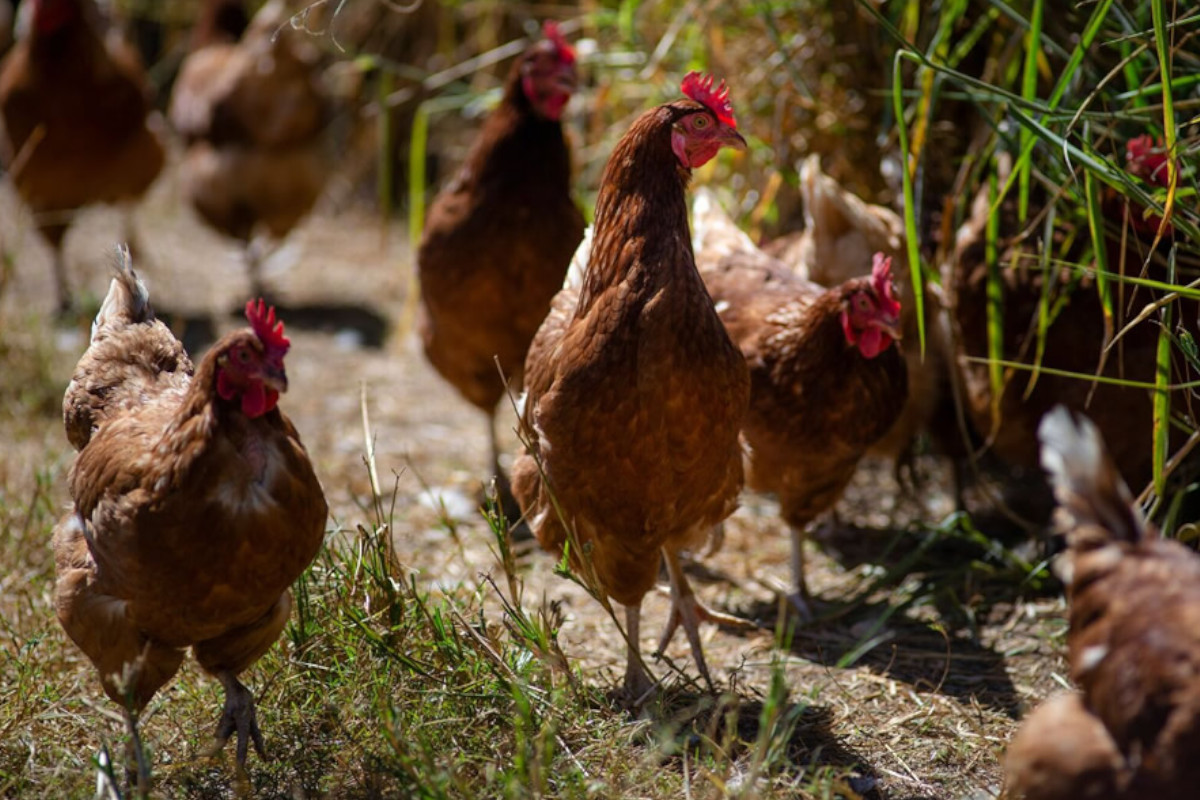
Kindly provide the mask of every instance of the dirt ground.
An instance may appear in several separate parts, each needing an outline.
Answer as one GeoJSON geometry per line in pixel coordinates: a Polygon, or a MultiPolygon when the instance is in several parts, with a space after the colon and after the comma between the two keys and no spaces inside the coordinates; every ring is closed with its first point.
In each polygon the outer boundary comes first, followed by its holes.
{"type": "MultiPolygon", "coordinates": [[[[842,613],[831,621],[801,628],[785,650],[776,645],[777,588],[788,582],[788,535],[769,498],[748,497],[728,524],[724,548],[691,572],[704,601],[761,622],[751,633],[704,629],[706,652],[720,679],[748,698],[766,692],[772,663],[783,662],[793,696],[811,699],[801,733],[818,763],[857,764],[870,795],[894,798],[986,798],[1000,790],[999,756],[1020,715],[1066,682],[1062,645],[1064,604],[1057,593],[1029,594],[1018,579],[998,574],[980,554],[936,545],[923,552],[919,571],[865,597],[859,594],[886,573],[888,563],[837,561],[811,549],[810,574],[821,608],[842,613]]],[[[487,462],[484,420],[424,360],[410,322],[410,251],[400,219],[385,225],[368,211],[326,204],[295,233],[266,266],[266,280],[287,308],[338,306],[340,320],[331,331],[302,330],[285,311],[293,346],[288,358],[290,390],[281,404],[302,433],[327,493],[335,522],[351,526],[369,493],[361,407],[366,396],[383,484],[398,487],[395,542],[403,560],[429,585],[476,584],[484,573],[499,571],[474,500],[487,462]],[[391,328],[381,347],[365,346],[381,317],[391,328]],[[439,508],[457,523],[448,531],[439,508]]],[[[238,323],[229,313],[246,300],[248,286],[236,246],[206,229],[181,202],[174,178],[168,173],[135,215],[141,246],[138,264],[157,307],[181,316],[212,315],[222,331],[238,323]]],[[[931,476],[917,501],[900,499],[888,465],[865,465],[838,509],[840,520],[873,559],[891,546],[893,558],[910,554],[933,536],[916,518],[937,524],[952,511],[943,468],[928,458],[922,465],[931,476]]],[[[624,645],[604,613],[579,587],[553,575],[551,558],[535,551],[523,556],[527,602],[560,599],[566,616],[560,642],[589,680],[606,686],[620,681],[624,645]]],[[[86,345],[86,322],[69,329],[49,322],[53,299],[48,254],[5,182],[0,187],[0,235],[18,258],[0,302],[10,317],[35,313],[69,366],[86,345]]],[[[82,214],[67,240],[73,284],[98,299],[106,291],[109,249],[122,230],[118,213],[100,208],[82,214]]],[[[0,430],[8,470],[45,463],[64,475],[71,456],[59,421],[49,415],[0,430]]],[[[643,652],[650,652],[667,609],[666,597],[653,595],[645,602],[643,652]]],[[[675,663],[694,671],[682,635],[667,653],[675,663]]],[[[510,412],[501,423],[509,453],[517,448],[510,412]]],[[[65,504],[65,481],[53,488],[65,504]]]]}

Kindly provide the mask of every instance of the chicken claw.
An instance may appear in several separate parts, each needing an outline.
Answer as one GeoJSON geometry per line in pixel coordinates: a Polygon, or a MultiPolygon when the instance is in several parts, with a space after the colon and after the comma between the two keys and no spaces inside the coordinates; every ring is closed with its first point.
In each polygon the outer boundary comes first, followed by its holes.
{"type": "Polygon", "coordinates": [[[255,750],[263,760],[268,760],[261,732],[258,726],[253,695],[232,673],[222,672],[218,676],[225,689],[226,698],[222,715],[219,721],[214,741],[204,755],[214,756],[223,749],[233,734],[237,734],[236,756],[239,769],[244,769],[250,743],[253,742],[255,750]]]}
{"type": "Polygon", "coordinates": [[[701,620],[716,624],[741,629],[755,628],[754,623],[736,616],[714,611],[703,605],[695,596],[680,566],[678,553],[664,548],[663,552],[671,585],[672,608],[655,656],[661,656],[681,622],[685,631],[699,672],[711,689],[712,682],[703,653],[698,627],[701,620]]]}

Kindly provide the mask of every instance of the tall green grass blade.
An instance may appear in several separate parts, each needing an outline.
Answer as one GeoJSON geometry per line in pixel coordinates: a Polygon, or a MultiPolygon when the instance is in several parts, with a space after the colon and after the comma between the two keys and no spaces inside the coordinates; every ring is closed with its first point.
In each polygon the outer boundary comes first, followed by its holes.
{"type": "MultiPolygon", "coordinates": [[[[1022,97],[1027,101],[1034,101],[1037,95],[1038,63],[1041,52],[1041,36],[1044,11],[1044,0],[1034,0],[1030,22],[1030,27],[1026,37],[1025,57],[1022,78],[1022,97]]],[[[1018,177],[1018,219],[1022,224],[1027,219],[1032,165],[1032,159],[1026,156],[1026,145],[1034,139],[1028,129],[1022,128],[1019,134],[1022,156],[1016,166],[1018,177]]]]}
{"type": "MultiPolygon", "coordinates": [[[[1067,89],[1100,31],[1112,5],[1113,0],[1103,0],[1093,12],[1046,102],[1048,110],[1057,109],[1067,89]]],[[[1028,171],[1031,163],[1032,153],[1036,140],[1023,125],[1020,136],[1020,149],[1016,164],[1018,170],[1028,171]]],[[[999,194],[1000,199],[1007,195],[1017,173],[1009,175],[1003,188],[999,194]]],[[[1033,94],[1022,98],[1031,103],[1036,100],[1033,94]]],[[[1023,213],[1021,219],[1025,218],[1023,213]]]]}
{"type": "Polygon", "coordinates": [[[380,71],[377,97],[380,109],[378,117],[378,160],[377,199],[382,219],[386,222],[390,217],[392,210],[393,184],[394,180],[393,135],[392,115],[386,101],[393,90],[394,77],[391,71],[385,69],[380,71]]]}
{"type": "MultiPolygon", "coordinates": [[[[991,388],[991,416],[992,430],[997,430],[1001,424],[1000,409],[1004,386],[1004,370],[1000,365],[1004,352],[1004,286],[998,246],[1000,214],[994,213],[989,215],[985,225],[985,262],[987,271],[986,296],[986,313],[989,366],[989,381],[991,388]]],[[[988,173],[989,206],[994,206],[998,183],[997,171],[993,170],[988,173]]]]}
{"type": "Polygon", "coordinates": [[[1167,37],[1164,0],[1152,0],[1151,6],[1155,37],[1155,46],[1162,83],[1163,124],[1165,144],[1167,155],[1168,184],[1163,216],[1155,241],[1156,243],[1163,235],[1173,210],[1178,179],[1176,133],[1173,94],[1169,78],[1172,74],[1171,63],[1171,54],[1167,37]]]}
{"type": "Polygon", "coordinates": [[[425,170],[430,110],[423,101],[418,105],[413,118],[409,154],[409,175],[408,196],[409,200],[408,229],[410,255],[409,264],[410,270],[405,290],[404,304],[398,328],[403,335],[412,329],[416,313],[418,293],[418,276],[417,253],[423,230],[425,210],[426,176],[425,170]]]}
{"type": "Polygon", "coordinates": [[[1172,350],[1171,343],[1171,306],[1167,305],[1162,311],[1156,356],[1155,389],[1153,397],[1153,460],[1152,471],[1154,491],[1159,498],[1164,497],[1165,483],[1164,467],[1166,462],[1170,427],[1170,392],[1168,388],[1170,383],[1172,350]]]}
{"type": "Polygon", "coordinates": [[[910,152],[903,102],[903,78],[901,64],[902,59],[915,60],[918,64],[921,59],[908,51],[902,49],[897,51],[893,65],[893,111],[896,121],[900,152],[904,160],[901,171],[904,202],[904,214],[906,249],[912,284],[920,350],[924,354],[926,337],[924,315],[924,278],[917,238],[916,213],[913,183],[913,176],[918,162],[917,157],[910,152]]]}
{"type": "Polygon", "coordinates": [[[1088,226],[1094,255],[1096,284],[1103,308],[1105,335],[1105,344],[1111,341],[1113,333],[1113,309],[1108,269],[1106,240],[1104,226],[1105,222],[1102,211],[1097,183],[1091,171],[1084,170],[1084,183],[1088,226]]]}
{"type": "MultiPolygon", "coordinates": [[[[1044,366],[1038,369],[1043,374],[1074,379],[1087,382],[1093,382],[1151,392],[1156,391],[1161,388],[1155,383],[1080,372],[1044,366]]],[[[1200,388],[1200,379],[1170,384],[1160,387],[1170,392],[1182,391],[1200,388]]],[[[1032,371],[1033,366],[1024,362],[1005,360],[1000,362],[1005,369],[1032,371]]],[[[968,363],[981,364],[990,364],[990,359],[986,357],[966,356],[963,360],[968,363]]]]}
{"type": "Polygon", "coordinates": [[[1042,279],[1039,300],[1033,369],[1027,384],[1023,399],[1028,400],[1036,385],[1040,372],[1040,367],[1043,361],[1049,328],[1055,316],[1052,312],[1050,300],[1055,283],[1057,271],[1050,263],[1050,252],[1053,241],[1054,226],[1057,206],[1051,205],[1046,215],[1043,227],[1043,245],[1040,250],[1039,266],[1042,279]]]}

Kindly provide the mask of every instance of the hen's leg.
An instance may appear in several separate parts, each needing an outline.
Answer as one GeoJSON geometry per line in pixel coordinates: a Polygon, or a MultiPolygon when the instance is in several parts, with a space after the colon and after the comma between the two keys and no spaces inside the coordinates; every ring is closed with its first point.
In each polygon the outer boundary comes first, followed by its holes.
{"type": "Polygon", "coordinates": [[[63,244],[67,228],[67,224],[40,225],[39,229],[47,241],[51,249],[57,302],[57,313],[62,316],[72,308],[72,296],[69,283],[63,249],[63,244]]]}
{"type": "Polygon", "coordinates": [[[267,293],[262,280],[262,263],[266,255],[264,242],[259,238],[252,238],[245,243],[243,253],[250,286],[250,294],[254,297],[266,297],[267,293]]]}
{"type": "MultiPolygon", "coordinates": [[[[521,509],[512,492],[511,481],[502,467],[500,461],[500,451],[496,428],[496,416],[494,408],[488,415],[488,431],[491,459],[491,469],[497,493],[497,499],[500,509],[510,524],[515,526],[522,515],[521,509]]],[[[513,529],[512,533],[516,539],[531,538],[531,533],[523,525],[513,529]]]]}
{"type": "Polygon", "coordinates": [[[630,703],[635,705],[652,691],[654,685],[645,669],[639,653],[640,631],[640,604],[625,606],[627,645],[627,664],[624,680],[624,689],[630,703]]]}
{"type": "Polygon", "coordinates": [[[662,551],[665,559],[671,586],[672,608],[656,654],[664,652],[679,625],[682,624],[699,671],[711,689],[712,682],[703,653],[702,645],[699,636],[699,622],[703,620],[717,624],[741,628],[754,627],[753,623],[738,617],[713,611],[704,606],[695,596],[681,568],[677,552],[664,547],[662,551]]]}
{"type": "Polygon", "coordinates": [[[793,591],[788,597],[789,602],[803,620],[809,620],[813,617],[810,605],[810,596],[805,575],[806,571],[806,563],[804,545],[807,538],[807,526],[789,526],[791,541],[791,564],[793,591]]]}
{"type": "Polygon", "coordinates": [[[252,741],[260,757],[267,758],[260,730],[257,724],[253,697],[249,690],[236,679],[238,675],[261,657],[278,638],[287,622],[291,607],[290,595],[285,592],[267,613],[256,622],[194,646],[193,650],[202,668],[218,677],[225,689],[226,697],[224,707],[209,754],[214,755],[222,749],[233,734],[237,733],[237,761],[239,768],[244,768],[249,746],[252,741]]]}

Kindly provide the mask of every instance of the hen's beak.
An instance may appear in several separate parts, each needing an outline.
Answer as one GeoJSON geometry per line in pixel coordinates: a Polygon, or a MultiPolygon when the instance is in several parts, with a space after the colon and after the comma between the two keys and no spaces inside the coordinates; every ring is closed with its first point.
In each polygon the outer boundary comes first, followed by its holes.
{"type": "Polygon", "coordinates": [[[577,76],[576,71],[573,65],[564,65],[559,68],[553,76],[550,83],[554,89],[569,94],[574,94],[577,88],[577,76]]]}
{"type": "Polygon", "coordinates": [[[880,315],[873,320],[873,326],[887,334],[895,341],[899,342],[903,338],[901,322],[898,316],[880,315]]]}
{"type": "Polygon", "coordinates": [[[262,378],[263,385],[282,394],[286,392],[288,387],[288,382],[285,370],[282,366],[275,367],[271,365],[267,365],[263,367],[262,378]]]}
{"type": "Polygon", "coordinates": [[[718,130],[718,137],[722,145],[743,151],[747,149],[747,143],[740,133],[734,128],[724,123],[720,123],[718,130]]]}

